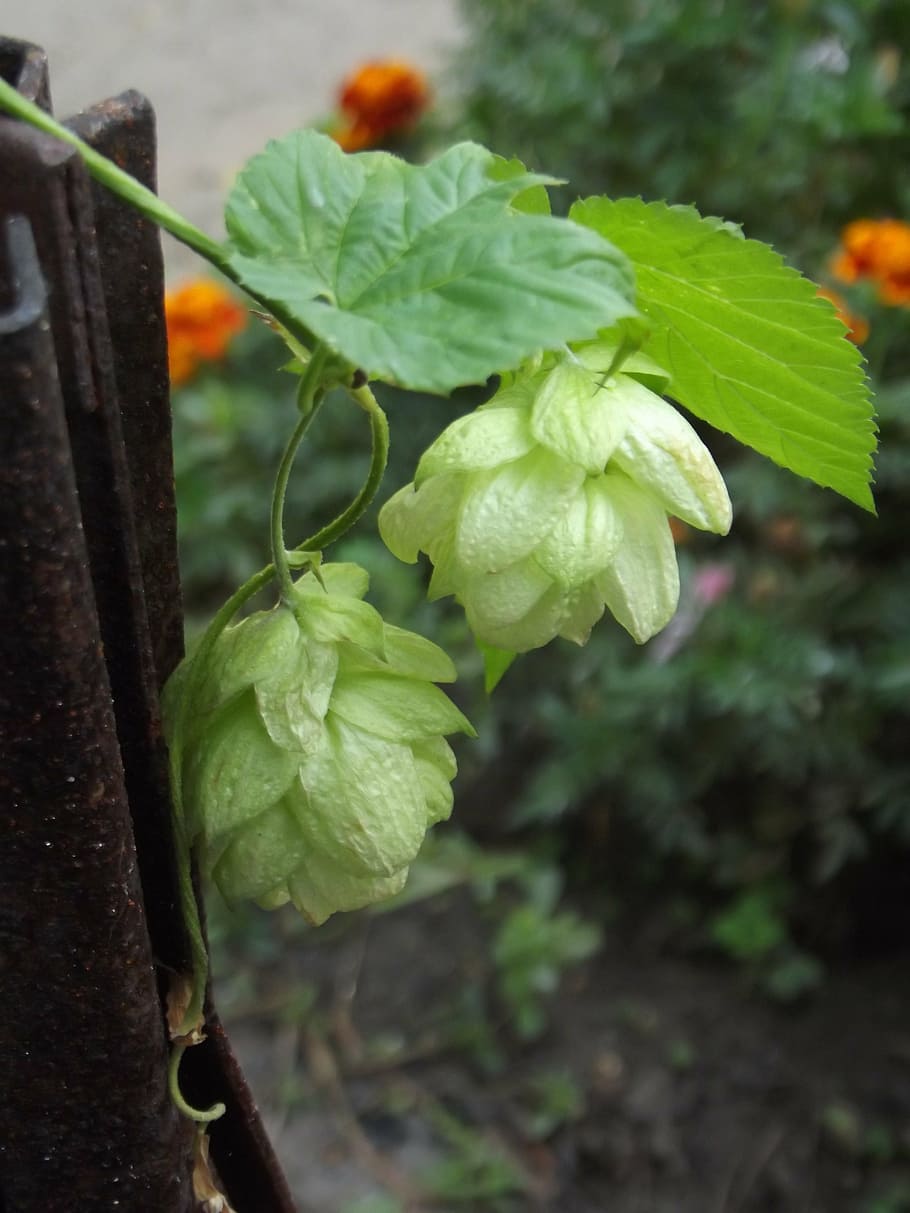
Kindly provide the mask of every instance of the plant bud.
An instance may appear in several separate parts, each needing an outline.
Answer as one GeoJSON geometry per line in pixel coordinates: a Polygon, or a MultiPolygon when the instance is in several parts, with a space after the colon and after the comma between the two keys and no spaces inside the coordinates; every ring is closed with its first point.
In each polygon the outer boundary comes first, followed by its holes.
{"type": "Polygon", "coordinates": [[[726,533],[732,518],[727,490],[712,457],[689,423],[646,383],[660,384],[660,368],[638,355],[629,361],[637,373],[606,375],[614,351],[601,343],[588,349],[505,385],[485,406],[451,424],[422,456],[414,481],[392,497],[380,511],[380,532],[392,553],[411,563],[424,551],[434,564],[429,596],[453,595],[464,606],[471,631],[484,643],[517,652],[539,647],[558,635],[582,644],[606,607],[640,644],[668,623],[678,602],[679,584],[669,513],[701,529],[726,533]]]}
{"type": "Polygon", "coordinates": [[[201,862],[229,901],[251,898],[270,908],[290,899],[312,923],[320,923],[336,911],[359,908],[400,891],[428,827],[450,815],[456,763],[444,735],[458,731],[474,734],[469,722],[434,682],[454,681],[455,669],[445,653],[426,639],[388,624],[361,598],[367,587],[367,573],[352,564],[329,564],[298,578],[292,602],[250,617],[223,631],[190,683],[192,656],[180,666],[165,690],[164,705],[169,744],[183,744],[183,806],[191,841],[200,843],[201,862]],[[190,687],[182,738],[173,736],[179,697],[190,687]]]}

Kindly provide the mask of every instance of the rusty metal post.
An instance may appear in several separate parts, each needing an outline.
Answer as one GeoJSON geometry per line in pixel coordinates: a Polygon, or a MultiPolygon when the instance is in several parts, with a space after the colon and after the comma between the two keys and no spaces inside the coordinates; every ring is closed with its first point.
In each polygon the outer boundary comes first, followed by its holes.
{"type": "Polygon", "coordinates": [[[193,1209],[187,1131],[170,1105],[165,1080],[166,1051],[111,698],[82,526],[44,289],[28,221],[19,217],[7,226],[7,309],[0,319],[0,451],[0,528],[4,553],[2,581],[4,625],[0,639],[0,712],[3,759],[0,787],[4,816],[4,839],[0,856],[0,964],[4,993],[0,1032],[0,1188],[4,1210],[30,1212],[153,1208],[184,1213],[193,1209]]]}
{"type": "MultiPolygon", "coordinates": [[[[189,1182],[191,1131],[175,1114],[165,1094],[166,1043],[160,997],[168,971],[186,967],[188,946],[177,900],[166,764],[158,711],[158,691],[182,653],[182,633],[176,547],[160,242],[154,228],[90,182],[73,149],[5,119],[0,124],[0,215],[18,215],[0,292],[0,534],[5,631],[0,642],[0,758],[6,770],[4,841],[0,850],[0,982],[16,1013],[0,1024],[0,1213],[122,1208],[182,1213],[194,1207],[189,1182]]],[[[293,1213],[293,1203],[223,1030],[210,1005],[209,1040],[186,1055],[187,1089],[198,1104],[224,1099],[229,1113],[212,1127],[212,1156],[236,1213],[293,1213]]],[[[154,188],[154,117],[145,99],[131,93],[97,107],[71,124],[92,144],[154,188]]],[[[49,89],[42,51],[0,38],[0,71],[31,98],[49,108],[49,89]]]]}

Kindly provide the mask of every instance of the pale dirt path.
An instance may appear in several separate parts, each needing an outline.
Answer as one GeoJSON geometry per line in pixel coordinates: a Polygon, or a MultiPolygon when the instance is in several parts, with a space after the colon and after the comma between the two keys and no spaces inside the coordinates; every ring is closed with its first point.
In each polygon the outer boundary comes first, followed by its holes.
{"type": "MultiPolygon", "coordinates": [[[[149,96],[157,110],[159,130],[159,186],[162,196],[211,234],[221,236],[221,203],[236,168],[270,138],[319,118],[330,110],[338,82],[363,60],[393,55],[408,58],[432,75],[445,62],[446,50],[460,37],[455,0],[0,0],[0,32],[40,44],[48,52],[55,112],[63,117],[132,86],[149,96]]],[[[191,255],[167,242],[168,265],[178,273],[192,266],[191,255]]]]}

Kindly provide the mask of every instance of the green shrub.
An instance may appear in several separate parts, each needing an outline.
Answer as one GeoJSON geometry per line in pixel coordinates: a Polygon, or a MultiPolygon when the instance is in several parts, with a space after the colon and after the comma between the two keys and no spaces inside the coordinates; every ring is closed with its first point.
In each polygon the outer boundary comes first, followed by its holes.
{"type": "Polygon", "coordinates": [[[468,38],[454,72],[461,98],[457,129],[507,155],[564,176],[581,195],[606,191],[615,197],[636,194],[698,205],[701,210],[745,223],[748,234],[804,255],[821,253],[831,232],[857,214],[906,213],[910,172],[900,149],[910,91],[910,75],[901,55],[910,40],[910,11],[902,0],[782,0],[758,5],[746,0],[614,0],[461,0],[468,38]]]}

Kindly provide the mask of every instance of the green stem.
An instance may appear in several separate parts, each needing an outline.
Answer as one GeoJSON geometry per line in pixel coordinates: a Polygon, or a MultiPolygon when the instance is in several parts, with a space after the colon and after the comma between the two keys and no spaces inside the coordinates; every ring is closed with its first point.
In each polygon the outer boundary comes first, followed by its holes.
{"type": "Polygon", "coordinates": [[[612,376],[618,373],[627,359],[641,347],[641,340],[625,334],[622,339],[614,355],[610,365],[604,377],[602,385],[609,381],[612,376]]]}
{"type": "Polygon", "coordinates": [[[198,1123],[207,1123],[218,1119],[225,1114],[226,1108],[225,1103],[217,1102],[208,1109],[203,1110],[195,1108],[186,1101],[180,1089],[179,1082],[179,1069],[182,1058],[187,1048],[186,1044],[175,1044],[172,1050],[168,1068],[168,1086],[171,1097],[178,1110],[186,1117],[198,1123]]]}
{"type": "Polygon", "coordinates": [[[320,377],[327,353],[324,347],[317,347],[311,356],[301,381],[298,393],[298,407],[301,415],[284,451],[277,473],[272,497],[270,521],[271,545],[273,566],[278,576],[282,597],[287,602],[291,602],[293,585],[284,538],[284,508],[289,477],[300,444],[318,409],[316,394],[320,384],[320,377]]]}
{"type": "Polygon", "coordinates": [[[386,416],[368,386],[357,389],[348,389],[350,395],[369,416],[372,436],[372,448],[371,463],[367,478],[357,496],[347,508],[332,521],[302,543],[299,548],[305,551],[322,549],[334,542],[354,525],[369,507],[379,487],[387,464],[389,448],[389,428],[386,416]]]}
{"type": "Polygon", "coordinates": [[[221,246],[193,225],[156,195],[111,161],[96,151],[71,131],[26,98],[4,81],[0,79],[0,107],[17,117],[76,148],[83,159],[90,174],[97,180],[133,206],[144,215],[205,258],[231,279],[236,278],[228,265],[221,246]]]}
{"type": "Polygon", "coordinates": [[[303,345],[312,345],[312,337],[285,307],[268,300],[247,285],[232,265],[226,248],[197,228],[178,212],[110,160],[96,151],[66,127],[24,97],[0,78],[0,108],[76,148],[79,152],[89,172],[96,180],[132,206],[143,215],[200,255],[260,306],[277,319],[303,345]]]}

